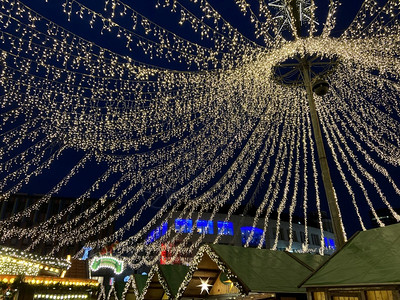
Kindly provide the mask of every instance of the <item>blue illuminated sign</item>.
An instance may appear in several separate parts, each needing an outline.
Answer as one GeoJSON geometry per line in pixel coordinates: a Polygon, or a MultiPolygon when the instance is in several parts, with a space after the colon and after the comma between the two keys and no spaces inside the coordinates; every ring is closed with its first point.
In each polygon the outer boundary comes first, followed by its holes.
{"type": "Polygon", "coordinates": [[[324,236],[325,247],[332,249],[336,249],[334,240],[329,238],[329,239],[325,237],[324,236]]]}
{"type": "Polygon", "coordinates": [[[193,224],[192,219],[175,219],[175,230],[176,232],[185,233],[191,233],[192,231],[193,224]]]}
{"type": "Polygon", "coordinates": [[[155,241],[167,233],[168,227],[168,223],[166,222],[165,221],[162,225],[151,231],[150,232],[148,235],[147,239],[147,243],[149,244],[155,241]]]}
{"type": "Polygon", "coordinates": [[[197,232],[201,234],[201,233],[210,234],[214,234],[213,225],[213,221],[209,220],[197,220],[197,232]]]}
{"type": "MultiPolygon", "coordinates": [[[[264,232],[262,229],[254,227],[246,226],[248,227],[241,227],[241,231],[242,245],[245,245],[250,236],[252,235],[248,245],[251,247],[257,247],[260,243],[262,239],[264,232]]],[[[265,243],[265,239],[263,243],[264,245],[265,243]]]]}
{"type": "Polygon", "coordinates": [[[218,234],[221,235],[232,235],[234,234],[233,227],[233,223],[231,222],[225,221],[217,221],[217,226],[218,234]]]}

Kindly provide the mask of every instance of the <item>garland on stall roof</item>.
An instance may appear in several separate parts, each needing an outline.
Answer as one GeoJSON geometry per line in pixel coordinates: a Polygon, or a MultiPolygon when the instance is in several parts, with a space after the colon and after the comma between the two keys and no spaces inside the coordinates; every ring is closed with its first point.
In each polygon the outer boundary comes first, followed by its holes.
{"type": "Polygon", "coordinates": [[[141,300],[143,300],[145,296],[153,278],[157,273],[158,264],[154,264],[152,268],[150,270],[148,274],[148,278],[147,279],[144,287],[141,294],[140,295],[138,299],[141,300]]]}
{"type": "Polygon", "coordinates": [[[126,295],[131,287],[133,288],[136,299],[139,299],[139,294],[136,287],[134,275],[130,275],[129,278],[124,287],[124,289],[122,293],[121,298],[120,300],[125,300],[126,296],[126,295]]]}
{"type": "Polygon", "coordinates": [[[98,295],[97,300],[107,300],[107,297],[105,292],[105,288],[103,284],[102,285],[101,283],[100,288],[98,295]]]}

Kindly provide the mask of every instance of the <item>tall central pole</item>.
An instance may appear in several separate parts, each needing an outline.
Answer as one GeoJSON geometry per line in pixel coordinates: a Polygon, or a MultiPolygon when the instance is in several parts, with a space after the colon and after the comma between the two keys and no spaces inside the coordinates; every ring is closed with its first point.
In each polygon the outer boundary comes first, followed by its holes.
{"type": "Polygon", "coordinates": [[[322,178],[331,218],[337,247],[339,248],[343,246],[345,242],[343,229],[341,223],[338,206],[336,200],[328,164],[320,127],[319,119],[316,110],[313,94],[310,76],[310,66],[308,61],[304,58],[301,59],[301,69],[307,94],[314,136],[317,148],[317,152],[319,157],[319,163],[322,173],[322,178]]]}
{"type": "MultiPolygon", "coordinates": [[[[300,66],[307,94],[314,137],[317,149],[325,193],[327,200],[337,247],[340,248],[345,244],[344,233],[340,219],[339,208],[337,204],[326,155],[321,132],[319,120],[316,110],[313,94],[310,74],[311,68],[310,63],[304,56],[300,60],[300,66]]],[[[302,38],[301,18],[299,9],[296,0],[287,0],[287,4],[292,13],[294,19],[293,25],[298,37],[302,38]]]]}

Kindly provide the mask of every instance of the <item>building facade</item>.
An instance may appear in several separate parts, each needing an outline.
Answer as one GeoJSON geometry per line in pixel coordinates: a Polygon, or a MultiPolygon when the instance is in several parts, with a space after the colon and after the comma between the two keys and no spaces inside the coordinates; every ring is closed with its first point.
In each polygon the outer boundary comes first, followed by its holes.
{"type": "Polygon", "coordinates": [[[231,216],[228,222],[226,214],[216,214],[213,219],[209,213],[202,214],[200,219],[196,213],[189,217],[185,217],[179,212],[175,212],[172,217],[156,227],[149,232],[146,243],[150,244],[155,242],[167,234],[169,228],[172,232],[171,239],[174,243],[165,242],[161,244],[161,253],[160,264],[176,263],[189,264],[192,258],[197,253],[176,254],[174,250],[179,244],[185,240],[186,247],[194,244],[202,234],[201,244],[212,243],[218,238],[218,243],[228,245],[236,246],[257,247],[262,242],[262,248],[279,250],[283,251],[287,250],[291,239],[292,243],[290,251],[295,252],[311,252],[320,253],[322,240],[324,244],[323,254],[331,254],[336,250],[334,236],[329,219],[325,218],[323,220],[324,228],[322,237],[320,228],[312,226],[316,223],[310,218],[310,224],[306,229],[303,218],[294,218],[294,222],[291,224],[283,218],[278,227],[276,219],[270,219],[264,235],[265,219],[259,219],[254,225],[254,217],[250,216],[236,215],[231,216]]]}

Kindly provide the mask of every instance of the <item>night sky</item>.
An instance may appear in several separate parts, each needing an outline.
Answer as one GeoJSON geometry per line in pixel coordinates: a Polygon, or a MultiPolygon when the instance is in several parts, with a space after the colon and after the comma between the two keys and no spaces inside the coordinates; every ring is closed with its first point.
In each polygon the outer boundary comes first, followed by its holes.
{"type": "MultiPolygon", "coordinates": [[[[124,40],[115,38],[115,32],[101,34],[99,26],[91,29],[88,23],[89,17],[85,15],[81,19],[78,14],[73,14],[69,22],[62,6],[65,1],[67,3],[71,1],[57,0],[46,1],[42,0],[26,0],[21,1],[42,15],[79,36],[121,55],[129,56],[139,61],[161,67],[186,70],[186,65],[157,58],[150,59],[137,47],[130,51],[126,48],[124,40]]],[[[75,149],[68,149],[61,158],[53,163],[50,169],[45,171],[43,175],[32,179],[29,184],[23,187],[20,192],[31,194],[45,194],[65,176],[68,172],[84,155],[84,151],[75,149]]],[[[187,24],[179,26],[179,15],[170,13],[168,8],[155,8],[157,0],[137,0],[129,1],[129,5],[159,25],[187,39],[207,46],[208,41],[199,39],[198,35],[194,34],[187,24]]],[[[255,38],[254,31],[248,19],[242,15],[232,0],[210,0],[209,2],[217,9],[224,18],[247,37],[263,45],[263,41],[255,38]]],[[[103,164],[92,163],[72,179],[68,187],[61,189],[58,195],[64,197],[77,197],[83,193],[97,177],[100,173],[104,172],[107,166],[103,164]]],[[[362,0],[345,0],[338,10],[338,22],[333,34],[339,36],[345,30],[360,8],[362,0]]],[[[356,231],[360,230],[357,220],[353,219],[348,211],[353,209],[344,205],[342,211],[349,237],[356,231]]],[[[156,200],[152,207],[132,231],[139,229],[162,205],[168,197],[168,193],[156,200]]],[[[328,0],[317,1],[318,8],[317,13],[317,20],[324,20],[327,13],[328,0]]],[[[103,12],[103,1],[91,0],[81,1],[95,11],[103,12]]],[[[200,16],[201,12],[196,5],[187,0],[182,2],[192,11],[200,16]]],[[[100,197],[104,191],[111,187],[107,182],[97,192],[93,193],[92,198],[100,197]]],[[[339,198],[346,192],[343,185],[334,185],[339,198]]],[[[326,200],[321,192],[322,210],[327,211],[326,200]]],[[[339,175],[334,170],[335,166],[331,164],[332,177],[335,178],[339,175]]],[[[368,214],[369,209],[366,205],[360,208],[364,214],[368,214]]],[[[247,1],[255,7],[258,1],[247,1]]],[[[395,194],[389,194],[387,198],[396,198],[395,194]]],[[[389,170],[393,175],[397,168],[390,169],[389,165],[389,170]]],[[[123,25],[126,20],[120,18],[119,23],[123,25]]],[[[320,22],[318,26],[320,32],[322,27],[320,22]]],[[[147,194],[141,199],[144,203],[147,194]]],[[[135,214],[134,208],[129,214],[135,214]]],[[[3,133],[9,128],[2,128],[3,133]]],[[[154,145],[161,147],[165,144],[154,145]]],[[[383,184],[382,189],[386,189],[383,184]]],[[[210,182],[210,186],[214,183],[210,182]]]]}

